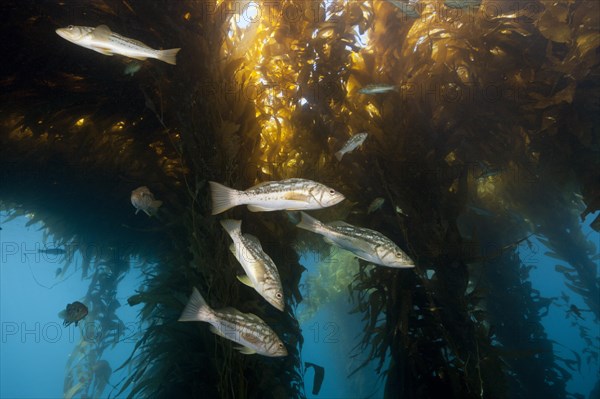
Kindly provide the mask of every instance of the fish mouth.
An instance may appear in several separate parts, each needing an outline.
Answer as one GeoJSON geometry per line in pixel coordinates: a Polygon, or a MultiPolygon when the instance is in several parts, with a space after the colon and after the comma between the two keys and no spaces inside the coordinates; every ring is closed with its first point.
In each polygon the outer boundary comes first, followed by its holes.
{"type": "Polygon", "coordinates": [[[414,268],[415,266],[414,262],[395,262],[393,265],[393,267],[402,268],[414,268]]]}
{"type": "Polygon", "coordinates": [[[337,204],[345,200],[345,196],[343,194],[339,194],[339,195],[334,196],[330,199],[328,201],[324,201],[324,204],[320,204],[323,206],[332,206],[337,204]]]}
{"type": "Polygon", "coordinates": [[[285,309],[285,303],[281,303],[273,301],[269,302],[277,309],[283,312],[285,309]]]}
{"type": "Polygon", "coordinates": [[[60,36],[60,37],[68,41],[71,41],[71,43],[74,39],[68,32],[65,28],[59,28],[54,31],[60,36]]]}

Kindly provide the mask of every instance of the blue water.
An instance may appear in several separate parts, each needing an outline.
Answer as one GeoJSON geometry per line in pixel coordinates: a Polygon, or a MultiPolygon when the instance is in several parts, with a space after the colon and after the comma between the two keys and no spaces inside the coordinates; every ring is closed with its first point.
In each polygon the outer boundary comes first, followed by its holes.
{"type": "MultiPolygon", "coordinates": [[[[339,295],[334,295],[331,301],[326,301],[312,317],[304,321],[301,325],[304,341],[301,360],[319,365],[325,368],[325,376],[320,392],[316,395],[312,395],[314,372],[310,367],[305,376],[306,398],[331,398],[348,399],[372,397],[377,398],[383,397],[384,380],[377,377],[374,363],[362,369],[351,377],[347,377],[362,361],[363,357],[356,359],[352,357],[353,350],[361,337],[363,327],[360,313],[348,314],[352,308],[347,291],[342,291],[339,295]]],[[[305,284],[308,276],[318,274],[319,261],[313,254],[302,256],[300,263],[307,269],[300,283],[305,284]]],[[[302,304],[298,307],[298,313],[302,312],[304,308],[302,304]]]]}
{"type": "MultiPolygon", "coordinates": [[[[36,251],[47,246],[42,241],[42,232],[39,225],[26,227],[27,217],[22,217],[1,225],[0,236],[0,322],[1,328],[0,355],[0,398],[62,398],[66,364],[70,354],[81,339],[81,330],[73,325],[65,328],[57,315],[67,304],[84,298],[90,280],[81,280],[79,271],[72,274],[73,265],[62,281],[55,278],[56,269],[63,266],[61,257],[40,254],[36,251]]],[[[311,395],[314,371],[310,368],[305,376],[307,398],[351,399],[368,397],[383,398],[384,381],[374,372],[375,364],[366,367],[352,377],[346,377],[360,362],[350,357],[363,329],[360,314],[347,314],[351,307],[347,293],[342,293],[320,307],[317,313],[301,324],[304,340],[302,360],[325,367],[325,378],[319,395],[311,395]]],[[[563,276],[553,268],[559,262],[543,255],[546,250],[540,242],[533,240],[531,247],[523,243],[520,247],[521,257],[534,266],[530,276],[534,287],[545,297],[560,297],[563,291],[570,296],[570,302],[583,311],[579,324],[588,328],[594,341],[600,342],[599,324],[592,315],[585,312],[586,306],[577,295],[564,286],[563,276]]],[[[140,272],[134,267],[120,284],[117,296],[122,305],[116,312],[126,326],[125,338],[111,349],[106,349],[101,357],[109,362],[114,371],[129,356],[142,329],[137,318],[137,307],[128,307],[126,299],[135,293],[141,281],[140,272]]],[[[579,329],[572,325],[572,318],[567,318],[567,306],[557,298],[543,322],[549,338],[556,341],[555,352],[569,359],[574,358],[571,351],[582,354],[585,344],[579,335],[579,329]]],[[[587,363],[583,355],[581,372],[573,372],[573,377],[568,384],[568,391],[587,396],[600,376],[598,362],[587,363]]],[[[113,374],[101,397],[115,396],[116,392],[113,388],[129,371],[125,368],[113,374]]],[[[300,262],[308,269],[302,280],[317,272],[318,263],[314,257],[304,256],[300,262]]],[[[583,231],[600,248],[600,237],[586,224],[583,231]]],[[[595,218],[590,214],[586,220],[587,224],[595,218]]],[[[76,256],[75,263],[81,265],[81,259],[76,256]]],[[[297,312],[304,311],[301,304],[297,312]]]]}
{"type": "MultiPolygon", "coordinates": [[[[89,280],[81,280],[81,270],[71,273],[76,268],[72,265],[61,283],[55,276],[56,269],[62,266],[63,257],[37,253],[38,249],[53,247],[52,243],[43,244],[39,225],[24,227],[29,220],[24,216],[3,224],[0,233],[1,260],[0,275],[0,325],[1,329],[0,352],[0,397],[8,399],[25,398],[62,398],[66,364],[72,351],[82,338],[82,331],[72,323],[68,328],[63,326],[58,314],[67,304],[83,298],[87,292],[89,280]]],[[[116,312],[125,324],[124,339],[103,352],[102,358],[110,363],[114,371],[130,355],[140,330],[136,308],[129,307],[126,300],[139,285],[140,274],[134,270],[120,283],[117,297],[122,305],[116,312]]],[[[112,374],[109,383],[115,384],[127,375],[127,368],[112,374]]],[[[91,345],[96,339],[88,333],[83,336],[91,345]]],[[[107,384],[102,397],[107,397],[113,388],[107,384]]],[[[74,263],[81,266],[81,256],[75,255],[74,263]]]]}

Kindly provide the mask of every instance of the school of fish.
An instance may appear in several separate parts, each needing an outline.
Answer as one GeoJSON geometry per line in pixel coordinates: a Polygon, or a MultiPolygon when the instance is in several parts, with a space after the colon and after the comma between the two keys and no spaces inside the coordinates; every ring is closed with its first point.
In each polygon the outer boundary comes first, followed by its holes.
{"type": "MultiPolygon", "coordinates": [[[[336,190],[321,183],[301,178],[292,178],[278,181],[266,181],[242,191],[234,189],[213,181],[209,182],[212,201],[212,215],[220,214],[236,206],[246,205],[250,212],[297,211],[321,209],[333,206],[343,201],[346,197],[336,190]]],[[[237,348],[243,354],[258,354],[271,357],[287,356],[285,344],[261,318],[251,313],[244,313],[234,308],[212,309],[195,286],[191,295],[178,321],[201,321],[209,323],[211,332],[242,345],[237,348]]],[[[380,265],[395,268],[413,268],[415,262],[392,241],[377,231],[348,224],[342,221],[323,223],[302,211],[299,219],[288,213],[288,217],[300,228],[322,235],[327,242],[349,251],[359,258],[380,265]]],[[[285,297],[278,270],[273,260],[263,249],[259,239],[249,234],[242,233],[242,220],[224,219],[220,223],[231,239],[230,251],[245,272],[237,278],[244,284],[252,288],[271,305],[281,311],[285,311],[285,297]]],[[[137,40],[125,37],[113,32],[105,25],[91,27],[71,25],[55,30],[59,36],[82,47],[110,56],[117,54],[138,60],[153,58],[176,66],[176,56],[180,48],[156,50],[137,40]]],[[[162,204],[146,186],[141,186],[131,192],[130,200],[137,213],[141,210],[149,216],[155,216],[162,204]]],[[[76,323],[87,315],[87,307],[78,301],[60,313],[66,324],[76,323]]],[[[340,162],[344,155],[360,147],[368,137],[367,131],[353,135],[334,155],[340,162]]],[[[395,85],[371,84],[360,89],[358,93],[370,95],[382,94],[399,90],[395,85]]],[[[414,11],[413,0],[389,2],[411,16],[414,11]]],[[[133,62],[127,66],[124,73],[133,75],[141,68],[141,64],[133,62]]],[[[383,199],[377,197],[368,209],[369,214],[383,205],[383,199]]]]}

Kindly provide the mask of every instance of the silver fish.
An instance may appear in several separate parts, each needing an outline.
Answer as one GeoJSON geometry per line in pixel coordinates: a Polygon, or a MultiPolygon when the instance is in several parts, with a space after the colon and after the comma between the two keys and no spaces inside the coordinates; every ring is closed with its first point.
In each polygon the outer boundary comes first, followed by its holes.
{"type": "Polygon", "coordinates": [[[253,288],[268,302],[276,308],[283,311],[285,307],[285,303],[283,294],[283,290],[277,268],[274,262],[263,250],[259,240],[255,237],[249,234],[241,234],[241,220],[225,219],[220,222],[233,241],[230,247],[231,251],[242,266],[247,276],[237,277],[241,282],[253,288]]]}
{"type": "Polygon", "coordinates": [[[56,29],[56,33],[63,38],[78,45],[106,55],[120,54],[132,58],[140,60],[145,60],[148,58],[154,58],[173,65],[176,65],[176,55],[181,48],[176,48],[164,50],[156,50],[139,41],[122,36],[113,32],[105,25],[101,25],[95,28],[94,27],[78,26],[69,25],[68,27],[56,29]]]}
{"type": "Polygon", "coordinates": [[[210,331],[243,346],[237,348],[242,354],[258,354],[271,357],[279,357],[287,355],[287,350],[284,344],[276,334],[264,321],[254,314],[248,313],[243,313],[233,308],[226,308],[218,310],[214,310],[209,306],[195,287],[191,296],[178,321],[204,321],[211,324],[210,331]]]}
{"type": "Polygon", "coordinates": [[[385,201],[384,198],[380,197],[377,197],[372,201],[367,210],[367,214],[370,214],[381,208],[381,207],[385,201]]]}
{"type": "Polygon", "coordinates": [[[362,132],[364,133],[359,133],[353,136],[349,139],[347,141],[340,150],[335,153],[335,156],[339,162],[345,154],[350,152],[362,145],[368,136],[368,132],[362,132]]]}
{"type": "Polygon", "coordinates": [[[450,8],[457,9],[464,9],[469,7],[474,8],[478,8],[483,0],[445,0],[445,5],[450,8]]]}
{"type": "Polygon", "coordinates": [[[162,201],[156,200],[154,196],[146,186],[142,186],[132,191],[130,200],[132,204],[136,209],[135,215],[141,210],[149,216],[155,215],[158,210],[158,208],[162,205],[162,201]]]}
{"type": "Polygon", "coordinates": [[[405,1],[397,0],[386,0],[391,4],[398,8],[403,13],[407,16],[411,18],[418,18],[420,15],[416,8],[416,4],[418,0],[403,0],[405,1]]]}
{"type": "Polygon", "coordinates": [[[407,254],[403,252],[400,248],[389,239],[380,233],[370,229],[353,226],[341,221],[333,222],[325,224],[301,211],[302,217],[298,227],[314,232],[323,236],[326,242],[352,252],[358,257],[373,263],[385,266],[399,268],[409,268],[414,267],[414,263],[407,254]]]}
{"type": "Polygon", "coordinates": [[[253,212],[283,210],[299,210],[318,209],[332,206],[346,199],[341,193],[320,183],[305,179],[293,178],[287,180],[263,182],[244,191],[235,190],[215,182],[209,182],[211,188],[212,202],[212,214],[216,215],[238,205],[248,205],[248,209],[253,212]]]}
{"type": "Polygon", "coordinates": [[[397,91],[398,89],[397,87],[393,85],[374,84],[370,84],[366,86],[357,91],[360,92],[358,93],[371,95],[372,94],[380,94],[387,93],[393,91],[397,91]]]}

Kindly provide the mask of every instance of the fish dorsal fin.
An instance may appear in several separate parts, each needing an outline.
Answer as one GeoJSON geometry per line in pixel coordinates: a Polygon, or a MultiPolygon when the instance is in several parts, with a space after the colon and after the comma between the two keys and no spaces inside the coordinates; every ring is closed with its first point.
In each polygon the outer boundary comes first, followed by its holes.
{"type": "Polygon", "coordinates": [[[240,353],[248,355],[254,354],[257,352],[252,349],[244,346],[242,346],[234,348],[237,349],[240,353]]]}
{"type": "Polygon", "coordinates": [[[247,315],[237,309],[232,307],[227,307],[219,310],[222,312],[227,313],[234,314],[238,316],[244,317],[247,315]]]}
{"type": "Polygon", "coordinates": [[[112,33],[112,32],[108,26],[104,25],[100,25],[94,29],[91,33],[98,39],[103,38],[108,38],[112,33]]]}
{"type": "Polygon", "coordinates": [[[240,282],[249,287],[254,288],[254,287],[251,281],[247,275],[238,275],[237,278],[240,282]]]}
{"type": "Polygon", "coordinates": [[[244,191],[247,191],[255,189],[266,185],[272,182],[270,181],[265,181],[267,182],[262,182],[257,184],[253,186],[244,191]]]}
{"type": "Polygon", "coordinates": [[[262,246],[258,238],[253,235],[249,234],[245,234],[242,236],[247,239],[253,243],[259,248],[262,250],[262,246]]]}
{"type": "Polygon", "coordinates": [[[254,321],[262,324],[264,321],[258,316],[252,313],[249,313],[245,314],[248,318],[254,321]]]}
{"type": "Polygon", "coordinates": [[[353,226],[343,221],[334,221],[326,224],[333,227],[353,227],[353,226]]]}

